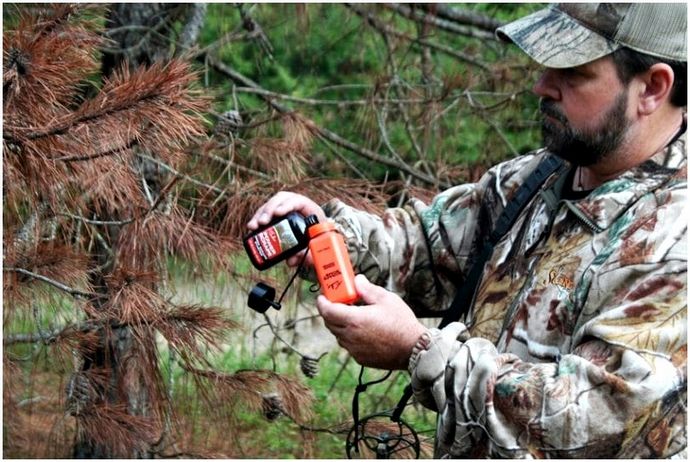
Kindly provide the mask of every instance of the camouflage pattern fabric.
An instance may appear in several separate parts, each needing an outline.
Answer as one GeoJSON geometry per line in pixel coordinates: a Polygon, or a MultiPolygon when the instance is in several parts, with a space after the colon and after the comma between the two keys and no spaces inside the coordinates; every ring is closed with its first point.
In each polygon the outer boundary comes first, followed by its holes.
{"type": "MultiPolygon", "coordinates": [[[[677,455],[686,446],[687,320],[687,195],[685,134],[647,162],[598,187],[582,200],[559,200],[559,174],[552,175],[497,246],[486,267],[473,305],[462,319],[441,330],[431,329],[431,344],[409,363],[416,399],[439,413],[435,457],[657,458],[677,455]]],[[[415,199],[378,217],[353,209],[334,199],[323,208],[342,229],[358,272],[401,296],[418,312],[446,310],[469,268],[481,238],[489,234],[498,215],[514,193],[547,152],[540,151],[494,166],[478,183],[456,186],[438,195],[429,206],[415,199]]]]}
{"type": "Polygon", "coordinates": [[[670,60],[687,61],[687,5],[683,3],[654,3],[648,2],[626,3],[554,3],[541,10],[500,27],[496,31],[498,38],[513,42],[537,62],[546,67],[559,68],[575,67],[587,63],[611,53],[624,46],[637,51],[670,60]]]}

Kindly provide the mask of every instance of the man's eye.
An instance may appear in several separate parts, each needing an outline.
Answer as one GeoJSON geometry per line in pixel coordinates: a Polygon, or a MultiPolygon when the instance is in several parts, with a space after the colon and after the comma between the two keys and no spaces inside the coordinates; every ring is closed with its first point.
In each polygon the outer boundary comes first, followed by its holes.
{"type": "Polygon", "coordinates": [[[572,84],[576,84],[581,82],[586,77],[585,73],[581,70],[576,68],[567,68],[561,70],[560,77],[566,82],[572,84]]]}

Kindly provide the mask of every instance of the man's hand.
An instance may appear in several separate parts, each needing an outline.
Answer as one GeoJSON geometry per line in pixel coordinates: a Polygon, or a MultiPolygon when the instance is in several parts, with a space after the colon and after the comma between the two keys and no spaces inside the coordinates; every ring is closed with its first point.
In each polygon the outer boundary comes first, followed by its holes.
{"type": "MultiPolygon", "coordinates": [[[[295,193],[284,191],[277,193],[273,196],[256,211],[254,215],[247,224],[247,228],[252,231],[268,224],[273,218],[286,215],[291,212],[298,212],[305,216],[315,214],[318,218],[319,222],[323,222],[327,219],[320,206],[310,199],[304,196],[295,193]]],[[[304,250],[296,255],[294,255],[287,260],[287,264],[292,267],[297,266],[303,257],[304,250]]],[[[313,266],[310,254],[305,262],[305,267],[313,266]]]]}
{"type": "Polygon", "coordinates": [[[408,361],[413,347],[426,328],[419,322],[410,308],[399,296],[371,283],[362,274],[355,277],[355,286],[365,305],[361,306],[353,306],[329,302],[322,294],[317,298],[317,307],[324,320],[327,327],[336,337],[339,344],[349,352],[360,365],[384,369],[407,369],[408,361]]]}

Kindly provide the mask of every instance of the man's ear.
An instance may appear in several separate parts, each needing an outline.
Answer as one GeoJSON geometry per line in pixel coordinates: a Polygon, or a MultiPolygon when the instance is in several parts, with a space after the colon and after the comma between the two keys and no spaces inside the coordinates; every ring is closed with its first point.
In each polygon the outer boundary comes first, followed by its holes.
{"type": "Polygon", "coordinates": [[[666,102],[670,100],[672,87],[674,82],[674,73],[672,69],[669,65],[662,63],[656,63],[649,68],[646,72],[642,73],[635,77],[639,82],[638,105],[638,112],[643,115],[648,115],[654,112],[666,102]]]}

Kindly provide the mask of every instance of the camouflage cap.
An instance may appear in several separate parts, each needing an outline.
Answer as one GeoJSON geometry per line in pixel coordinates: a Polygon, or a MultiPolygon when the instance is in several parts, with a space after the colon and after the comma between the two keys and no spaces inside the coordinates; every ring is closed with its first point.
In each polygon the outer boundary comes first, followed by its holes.
{"type": "Polygon", "coordinates": [[[687,5],[683,3],[559,3],[548,7],[497,29],[496,33],[499,38],[514,42],[533,59],[546,67],[559,68],[573,67],[587,63],[611,53],[623,46],[654,56],[675,61],[687,62],[687,5]]]}

